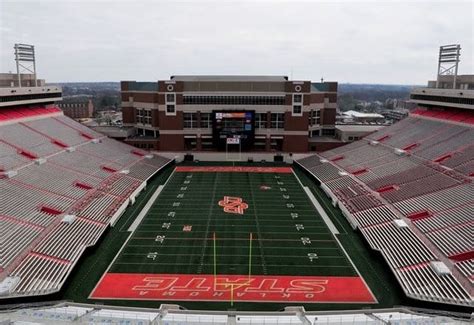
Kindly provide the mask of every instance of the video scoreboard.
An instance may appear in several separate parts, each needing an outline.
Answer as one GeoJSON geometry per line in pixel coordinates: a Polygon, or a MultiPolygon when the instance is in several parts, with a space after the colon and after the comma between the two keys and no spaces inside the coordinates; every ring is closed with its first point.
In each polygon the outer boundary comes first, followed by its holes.
{"type": "Polygon", "coordinates": [[[253,145],[255,136],[255,111],[213,111],[212,115],[213,127],[213,137],[214,145],[219,149],[224,150],[228,144],[240,145],[242,150],[245,150],[249,148],[253,145]]]}

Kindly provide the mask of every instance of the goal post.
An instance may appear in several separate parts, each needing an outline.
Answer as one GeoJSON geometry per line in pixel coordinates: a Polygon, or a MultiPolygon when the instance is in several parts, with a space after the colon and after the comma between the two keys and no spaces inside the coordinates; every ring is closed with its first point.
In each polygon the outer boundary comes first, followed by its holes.
{"type": "Polygon", "coordinates": [[[226,161],[233,161],[231,162],[241,161],[242,159],[241,140],[239,136],[233,136],[235,137],[230,137],[226,139],[226,161]]]}

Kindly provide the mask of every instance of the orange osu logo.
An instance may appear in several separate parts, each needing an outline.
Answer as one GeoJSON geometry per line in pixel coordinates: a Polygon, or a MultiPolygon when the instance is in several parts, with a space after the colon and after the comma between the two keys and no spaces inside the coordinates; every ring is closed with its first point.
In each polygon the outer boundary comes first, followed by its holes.
{"type": "Polygon", "coordinates": [[[244,202],[243,202],[242,198],[238,197],[236,197],[224,196],[224,199],[218,202],[219,206],[223,207],[224,208],[224,212],[228,213],[239,214],[243,214],[244,210],[248,208],[248,204],[244,202]]]}

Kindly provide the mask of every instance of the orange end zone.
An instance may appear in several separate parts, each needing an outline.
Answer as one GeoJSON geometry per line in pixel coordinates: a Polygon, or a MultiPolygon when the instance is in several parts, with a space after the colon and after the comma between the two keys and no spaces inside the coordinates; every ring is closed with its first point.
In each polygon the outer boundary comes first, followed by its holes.
{"type": "Polygon", "coordinates": [[[251,276],[250,278],[246,275],[218,275],[216,279],[211,275],[171,274],[145,274],[123,273],[106,273],[89,297],[93,299],[136,300],[200,301],[230,301],[233,295],[233,301],[250,302],[267,302],[336,303],[376,303],[375,299],[360,277],[306,276],[251,276]]]}
{"type": "Polygon", "coordinates": [[[175,168],[175,172],[193,172],[216,173],[270,173],[291,174],[293,170],[289,167],[243,167],[245,166],[240,167],[222,166],[179,166],[175,168]]]}

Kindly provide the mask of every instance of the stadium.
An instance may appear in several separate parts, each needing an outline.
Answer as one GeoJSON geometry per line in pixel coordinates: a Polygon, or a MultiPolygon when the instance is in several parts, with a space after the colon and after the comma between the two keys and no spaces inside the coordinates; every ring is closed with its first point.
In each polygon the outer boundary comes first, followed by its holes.
{"type": "MultiPolygon", "coordinates": [[[[330,122],[309,126],[315,107],[332,112],[336,83],[323,84],[265,77],[176,77],[176,82],[141,85],[153,100],[147,107],[137,99],[144,94],[131,94],[132,82],[122,82],[123,107],[134,127],[155,131],[151,151],[142,147],[148,140],[117,142],[65,116],[56,104],[62,97],[60,86],[22,86],[20,73],[17,87],[0,88],[0,184],[1,192],[0,319],[6,324],[38,323],[43,324],[83,323],[120,324],[308,324],[331,323],[463,323],[472,321],[474,252],[472,246],[474,203],[474,90],[469,86],[461,89],[430,87],[414,90],[411,96],[417,107],[408,117],[354,142],[328,149],[323,143],[313,152],[307,131],[331,129],[330,122]],[[183,127],[183,116],[193,105],[205,105],[211,124],[193,138],[183,127]],[[275,104],[277,112],[285,117],[283,130],[256,130],[256,113],[264,114],[272,124],[272,111],[259,112],[260,107],[270,111],[275,104]],[[220,83],[219,94],[194,94],[178,82],[220,83]],[[170,150],[175,145],[185,149],[186,139],[211,138],[216,150],[170,150]],[[164,96],[175,87],[197,102],[181,102],[176,95],[164,96]],[[252,145],[261,131],[265,136],[265,150],[258,151],[252,145]],[[242,93],[249,82],[260,94],[255,97],[242,93]],[[148,127],[135,117],[164,121],[148,127]],[[262,91],[289,92],[271,98],[262,91]],[[283,140],[276,150],[268,150],[280,136],[283,140]],[[305,120],[302,131],[291,129],[305,120]],[[242,111],[242,105],[257,106],[242,111]]],[[[27,53],[32,48],[21,44],[18,49],[27,53]]]]}

